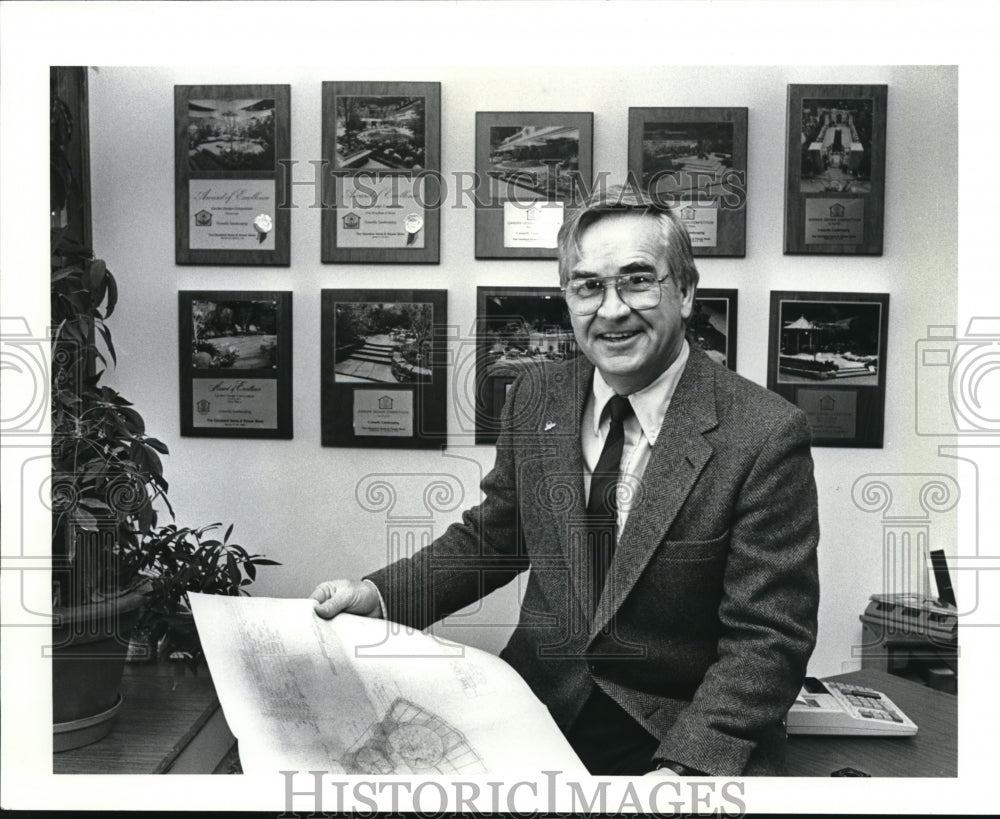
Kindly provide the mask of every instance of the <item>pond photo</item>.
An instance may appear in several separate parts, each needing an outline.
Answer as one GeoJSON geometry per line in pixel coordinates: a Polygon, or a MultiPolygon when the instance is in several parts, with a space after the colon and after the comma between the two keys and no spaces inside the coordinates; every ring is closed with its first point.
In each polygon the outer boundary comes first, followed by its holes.
{"type": "Polygon", "coordinates": [[[731,122],[645,122],[642,135],[642,184],[646,189],[655,179],[655,193],[664,194],[680,191],[698,191],[704,196],[715,198],[722,194],[721,184],[725,171],[733,166],[734,128],[731,122]]]}

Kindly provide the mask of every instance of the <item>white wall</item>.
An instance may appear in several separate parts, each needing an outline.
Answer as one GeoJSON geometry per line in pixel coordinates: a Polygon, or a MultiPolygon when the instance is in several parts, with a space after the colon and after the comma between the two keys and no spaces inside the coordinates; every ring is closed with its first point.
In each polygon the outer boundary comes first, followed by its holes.
{"type": "MultiPolygon", "coordinates": [[[[765,384],[770,290],[888,292],[890,297],[885,444],[881,450],[821,448],[815,450],[822,530],[820,638],[810,671],[826,675],[857,667],[850,650],[860,637],[858,617],[871,593],[882,590],[883,513],[926,515],[914,494],[903,498],[901,474],[954,473],[953,462],[936,456],[938,442],[914,434],[915,346],[929,325],[956,324],[957,256],[957,69],[936,67],[686,67],[565,69],[502,65],[488,70],[449,65],[410,76],[349,68],[326,58],[320,68],[99,68],[91,72],[92,186],[95,248],[119,278],[122,299],[112,325],[121,362],[115,381],[145,416],[149,430],[172,448],[165,467],[179,523],[235,522],[239,541],[284,563],[261,574],[255,594],[304,597],[320,579],[358,575],[381,564],[385,549],[385,515],[365,512],[354,497],[359,481],[371,474],[401,475],[398,514],[429,514],[412,493],[416,474],[446,472],[457,477],[469,502],[478,498],[477,482],[492,460],[492,451],[456,434],[466,422],[450,407],[447,453],[321,448],[319,423],[320,289],[334,287],[423,287],[448,289],[449,321],[467,334],[475,317],[476,285],[549,285],[557,282],[554,261],[476,261],[473,252],[474,211],[448,208],[443,215],[440,266],[326,265],[319,262],[320,213],[307,207],[312,192],[298,188],[292,220],[292,262],[289,268],[175,266],[174,262],[173,89],[174,84],[287,83],[292,87],[292,158],[320,159],[322,80],[430,80],[442,82],[442,173],[474,170],[474,114],[476,110],[594,111],[594,168],[622,178],[626,168],[627,109],[631,106],[745,106],[749,108],[749,197],[746,258],[699,260],[703,286],[739,288],[738,370],[750,379],[765,384]],[[782,252],[785,104],[787,83],[889,84],[886,239],[881,257],[784,256],[782,252]],[[189,289],[280,289],[293,291],[294,357],[294,441],[260,441],[181,438],[179,432],[176,292],[189,289]],[[854,481],[866,473],[893,474],[898,496],[889,512],[864,512],[851,500],[854,481]]],[[[492,649],[500,648],[516,613],[516,588],[495,594],[473,620],[479,627],[447,630],[451,637],[492,649]]],[[[929,514],[932,545],[955,551],[955,511],[929,514]]],[[[439,533],[459,512],[433,513],[428,520],[439,533]]]]}

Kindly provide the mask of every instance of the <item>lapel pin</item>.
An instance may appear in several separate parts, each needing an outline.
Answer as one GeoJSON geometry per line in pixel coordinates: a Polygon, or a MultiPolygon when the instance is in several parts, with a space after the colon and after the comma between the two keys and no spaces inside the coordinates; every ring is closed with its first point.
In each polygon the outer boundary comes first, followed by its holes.
{"type": "Polygon", "coordinates": [[[548,421],[545,423],[544,430],[548,431],[556,427],[556,423],[554,422],[548,421]]]}

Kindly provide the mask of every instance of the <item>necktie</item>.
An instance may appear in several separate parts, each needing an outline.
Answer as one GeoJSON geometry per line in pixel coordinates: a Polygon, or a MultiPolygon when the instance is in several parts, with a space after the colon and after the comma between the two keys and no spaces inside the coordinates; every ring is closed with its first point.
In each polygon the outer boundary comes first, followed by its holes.
{"type": "Polygon", "coordinates": [[[614,552],[616,535],[618,485],[621,477],[621,464],[624,442],[624,421],[634,413],[627,398],[615,394],[607,404],[610,417],[610,428],[597,464],[593,471],[587,508],[588,526],[592,536],[594,573],[593,578],[593,610],[597,608],[614,552]]]}

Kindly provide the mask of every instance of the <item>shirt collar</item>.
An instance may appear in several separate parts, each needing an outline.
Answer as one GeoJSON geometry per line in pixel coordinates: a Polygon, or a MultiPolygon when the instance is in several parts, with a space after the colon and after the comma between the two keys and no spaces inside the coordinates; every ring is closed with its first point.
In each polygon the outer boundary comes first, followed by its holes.
{"type": "MultiPolygon", "coordinates": [[[[629,395],[628,399],[645,436],[650,446],[655,445],[664,416],[672,398],[689,357],[689,345],[685,339],[680,352],[670,367],[643,389],[629,395]]],[[[599,428],[604,408],[615,392],[607,383],[600,372],[595,367],[592,387],[594,412],[593,417],[593,430],[595,435],[599,435],[599,428]]]]}

